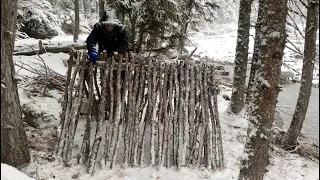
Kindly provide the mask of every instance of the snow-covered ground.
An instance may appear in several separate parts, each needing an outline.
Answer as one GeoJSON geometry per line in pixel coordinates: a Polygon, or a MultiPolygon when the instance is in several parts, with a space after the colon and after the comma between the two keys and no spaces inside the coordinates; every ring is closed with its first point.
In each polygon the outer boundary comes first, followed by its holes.
{"type": "MultiPolygon", "coordinates": [[[[107,179],[114,180],[119,179],[132,180],[136,179],[143,180],[148,180],[152,179],[156,180],[178,180],[215,179],[226,180],[237,179],[239,172],[239,168],[240,158],[243,152],[246,135],[247,121],[241,116],[231,116],[225,113],[224,113],[229,103],[219,94],[218,101],[222,130],[223,143],[226,169],[213,173],[203,168],[199,169],[195,169],[183,168],[180,172],[173,168],[169,169],[162,168],[160,169],[150,167],[121,169],[120,167],[110,170],[99,170],[93,176],[86,174],[84,166],[80,165],[69,167],[65,167],[59,160],[52,162],[48,162],[44,160],[40,161],[33,161],[24,171],[25,173],[33,176],[50,180],[57,179],[65,180],[66,179],[71,179],[72,176],[77,177],[82,180],[98,180],[107,179]]],[[[266,176],[266,180],[304,180],[302,179],[314,180],[319,179],[319,164],[306,159],[296,154],[291,154],[277,148],[271,152],[271,165],[268,167],[269,171],[266,176]]],[[[38,98],[32,98],[32,104],[40,104],[46,102],[50,99],[55,106],[59,106],[56,98],[40,97],[38,98]]],[[[39,109],[55,116],[57,112],[55,111],[61,111],[61,109],[53,108],[48,111],[48,108],[43,108],[39,107],[39,109]]],[[[19,92],[22,103],[31,102],[27,96],[21,93],[24,92],[20,90],[19,92]]]]}
{"type": "MultiPolygon", "coordinates": [[[[208,56],[207,57],[212,59],[216,62],[226,62],[233,63],[235,58],[235,54],[237,38],[237,24],[230,24],[230,25],[218,27],[216,31],[214,28],[210,34],[206,33],[202,33],[192,34],[190,39],[192,43],[186,47],[190,52],[196,47],[198,48],[194,55],[199,55],[202,57],[208,56]]],[[[302,72],[302,57],[298,55],[288,48],[285,48],[284,55],[284,64],[282,67],[282,71],[286,71],[293,72],[299,80],[302,72]]],[[[305,40],[293,33],[289,33],[288,39],[295,44],[295,46],[303,53],[303,47],[304,41],[305,40]]],[[[252,57],[254,42],[254,38],[255,30],[251,28],[250,32],[249,51],[249,58],[252,57]]],[[[319,64],[317,61],[315,64],[316,70],[315,69],[313,84],[319,84],[319,64]]],[[[288,44],[286,45],[292,48],[292,45],[288,44]]],[[[317,39],[317,45],[319,42],[317,39]]]]}
{"type": "Polygon", "coordinates": [[[26,175],[20,171],[13,167],[6,164],[1,163],[1,180],[36,180],[33,178],[31,178],[26,175]]]}
{"type": "MultiPolygon", "coordinates": [[[[132,180],[136,179],[143,180],[159,179],[160,180],[181,179],[185,180],[208,179],[226,180],[237,179],[239,173],[240,163],[240,158],[242,154],[246,138],[247,123],[243,115],[235,116],[231,116],[225,113],[227,107],[229,102],[222,97],[225,94],[230,96],[231,88],[226,88],[218,95],[218,101],[221,123],[225,161],[226,169],[215,172],[211,172],[203,168],[197,169],[183,168],[179,171],[173,168],[169,169],[163,168],[159,169],[151,167],[123,169],[119,167],[109,170],[97,170],[93,176],[86,174],[84,166],[78,165],[67,167],[60,162],[58,157],[52,162],[49,154],[44,151],[38,152],[32,149],[32,163],[27,167],[23,169],[23,172],[37,179],[59,179],[64,180],[68,179],[97,180],[107,179],[114,180],[119,179],[132,180]]],[[[319,179],[319,164],[298,155],[289,153],[275,147],[271,152],[271,162],[265,179],[270,180],[315,180],[319,179]]],[[[233,62],[236,38],[236,33],[233,28],[222,35],[214,35],[206,36],[198,35],[193,38],[194,45],[198,46],[198,52],[202,52],[202,56],[208,56],[216,60],[233,62]]],[[[44,115],[51,120],[41,122],[44,131],[54,131],[54,127],[58,124],[59,114],[61,111],[59,100],[61,96],[58,91],[50,91],[51,97],[39,97],[31,96],[29,90],[20,85],[19,88],[19,93],[22,105],[26,105],[36,112],[44,115]],[[46,127],[46,123],[52,125],[46,127]]],[[[66,68],[62,60],[68,59],[68,54],[61,53],[57,54],[48,53],[41,56],[49,67],[62,74],[66,74],[66,68]]],[[[72,44],[72,36],[67,36],[63,37],[57,37],[51,40],[45,40],[44,42],[50,44],[55,44],[68,45],[72,44]]],[[[37,40],[30,40],[16,40],[16,49],[23,51],[28,50],[27,45],[33,45],[37,47],[37,40]]],[[[12,170],[5,170],[1,169],[1,177],[5,177],[9,180],[25,180],[21,178],[12,175],[17,173],[12,170]]],[[[28,64],[37,61],[35,56],[14,56],[14,60],[28,64]]],[[[30,75],[30,73],[16,66],[16,70],[19,75],[30,75]]],[[[87,35],[81,35],[79,43],[83,43],[87,35]]],[[[42,146],[46,141],[41,141],[42,146]]],[[[31,142],[36,144],[37,142],[31,142]]]]}
{"type": "MultiPolygon", "coordinates": [[[[191,37],[192,43],[186,48],[191,51],[194,47],[198,47],[196,53],[202,57],[206,56],[218,63],[223,63],[227,62],[232,64],[234,62],[236,45],[237,31],[237,24],[219,27],[215,33],[209,34],[201,33],[195,34],[191,37]]],[[[279,96],[279,106],[287,106],[287,108],[282,108],[279,111],[285,121],[284,128],[288,128],[291,122],[299,92],[299,84],[286,84],[279,96]]],[[[319,99],[318,88],[312,88],[312,96],[309,105],[304,126],[302,132],[319,142],[319,99]]],[[[289,49],[285,47],[284,62],[282,68],[283,73],[290,72],[295,73],[295,78],[300,79],[302,72],[302,57],[293,52],[289,49]]],[[[293,43],[294,41],[296,47],[303,51],[303,46],[304,40],[298,36],[290,33],[289,38],[293,43]]],[[[315,62],[316,69],[314,73],[314,77],[313,84],[318,85],[319,83],[319,63],[315,62]]],[[[249,43],[249,58],[252,56],[254,41],[253,37],[251,35],[249,43]]],[[[233,65],[228,65],[224,64],[225,70],[230,72],[230,78],[233,79],[233,65]]],[[[254,28],[249,33],[254,36],[254,28]]],[[[249,66],[247,74],[249,76],[249,66]]],[[[318,39],[316,44],[319,44],[318,39]]],[[[226,92],[230,94],[232,92],[226,92]]]]}
{"type": "MultiPolygon", "coordinates": [[[[140,168],[132,168],[124,169],[117,167],[111,170],[98,170],[93,176],[86,174],[84,166],[78,165],[66,167],[60,162],[58,158],[54,162],[49,162],[44,158],[37,158],[37,156],[46,157],[43,151],[38,156],[36,151],[32,151],[32,163],[22,171],[35,178],[40,179],[44,178],[49,180],[58,179],[65,180],[74,178],[84,180],[98,180],[107,179],[114,180],[118,179],[135,180],[133,179],[146,180],[155,179],[162,180],[178,179],[185,180],[208,179],[215,179],[226,180],[237,179],[239,172],[239,168],[240,158],[243,152],[246,135],[247,121],[241,116],[231,116],[224,113],[229,103],[221,95],[231,89],[226,89],[218,96],[218,100],[222,130],[223,143],[226,169],[213,173],[203,168],[199,169],[194,169],[184,168],[179,171],[173,168],[169,169],[163,168],[159,169],[150,167],[140,168]]],[[[298,155],[285,152],[280,149],[275,149],[271,154],[271,165],[268,167],[269,171],[266,176],[266,179],[273,180],[284,180],[303,179],[314,180],[319,179],[319,164],[306,159],[298,155]]],[[[58,124],[57,116],[61,110],[58,100],[62,96],[56,91],[51,91],[52,97],[34,97],[30,96],[28,91],[19,87],[19,93],[22,105],[31,105],[35,111],[43,112],[48,117],[52,117],[51,124],[58,124]]],[[[47,61],[55,61],[55,65],[50,66],[55,70],[61,72],[66,71],[66,67],[62,66],[62,59],[67,57],[60,54],[44,54],[43,57],[47,61]]],[[[12,171],[5,171],[1,171],[2,176],[10,177],[14,177],[7,180],[16,180],[15,176],[12,176],[12,171]]],[[[21,59],[27,61],[36,56],[23,57],[22,55],[21,59]]],[[[53,127],[46,129],[48,131],[53,129],[53,127]]],[[[46,120],[43,124],[49,123],[46,120]]]]}

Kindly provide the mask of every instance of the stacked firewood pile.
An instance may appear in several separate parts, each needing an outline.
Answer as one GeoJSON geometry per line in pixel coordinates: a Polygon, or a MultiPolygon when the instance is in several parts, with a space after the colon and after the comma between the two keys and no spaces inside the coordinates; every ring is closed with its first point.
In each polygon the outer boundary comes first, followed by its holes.
{"type": "Polygon", "coordinates": [[[74,159],[87,166],[88,173],[93,173],[97,163],[103,167],[112,168],[117,165],[124,167],[131,167],[148,165],[160,167],[205,167],[214,171],[224,167],[223,153],[220,122],[219,121],[217,101],[217,89],[213,65],[195,63],[191,60],[181,61],[167,61],[149,57],[143,58],[133,58],[118,56],[107,58],[103,55],[101,60],[94,64],[87,62],[86,57],[86,52],[78,51],[71,53],[69,63],[63,108],[59,130],[57,152],[66,163],[74,159]],[[85,120],[80,118],[80,111],[84,95],[87,99],[88,110],[85,120]],[[79,127],[81,120],[85,124],[83,128],[79,127]],[[74,137],[84,137],[80,141],[74,137]],[[82,147],[76,150],[75,146],[82,147]],[[73,89],[76,83],[77,89],[73,89]],[[75,77],[79,77],[78,82],[75,77]],[[101,80],[100,84],[97,80],[101,80]]]}

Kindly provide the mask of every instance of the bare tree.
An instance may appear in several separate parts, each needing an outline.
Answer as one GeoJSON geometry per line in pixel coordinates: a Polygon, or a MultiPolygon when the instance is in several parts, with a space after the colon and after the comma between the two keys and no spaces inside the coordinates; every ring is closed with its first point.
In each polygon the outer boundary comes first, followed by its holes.
{"type": "Polygon", "coordinates": [[[248,135],[244,151],[245,155],[242,157],[239,178],[241,180],[253,179],[256,180],[262,180],[269,162],[269,143],[271,127],[273,123],[278,94],[280,89],[279,87],[282,61],[284,51],[286,36],[285,30],[286,28],[287,0],[268,0],[265,5],[265,14],[262,25],[261,32],[260,57],[256,65],[256,71],[254,80],[253,99],[248,108],[249,120],[248,131],[248,135]]]}
{"type": "Polygon", "coordinates": [[[282,142],[284,147],[287,148],[293,147],[296,143],[298,137],[302,128],[302,127],[308,107],[311,93],[313,76],[314,68],[314,64],[316,53],[316,45],[318,24],[319,10],[319,0],[309,0],[307,8],[307,16],[305,32],[306,32],[305,37],[304,53],[302,73],[300,90],[296,107],[291,124],[284,137],[282,142]]]}
{"type": "Polygon", "coordinates": [[[30,162],[30,157],[28,145],[26,135],[23,127],[22,120],[22,113],[20,108],[20,104],[16,82],[14,78],[15,74],[12,53],[13,55],[14,40],[16,28],[17,6],[17,0],[2,0],[1,3],[1,68],[1,163],[5,163],[17,167],[26,164],[30,162]]]}
{"type": "Polygon", "coordinates": [[[75,20],[74,35],[74,42],[77,42],[79,38],[80,21],[79,14],[79,0],[74,0],[75,6],[75,20]]]}
{"type": "Polygon", "coordinates": [[[247,65],[248,57],[249,39],[250,33],[250,20],[251,8],[252,0],[241,0],[240,3],[239,12],[237,37],[237,41],[235,58],[235,62],[233,82],[233,88],[231,100],[230,105],[230,111],[236,114],[240,112],[243,108],[244,104],[245,86],[246,80],[247,65]]]}

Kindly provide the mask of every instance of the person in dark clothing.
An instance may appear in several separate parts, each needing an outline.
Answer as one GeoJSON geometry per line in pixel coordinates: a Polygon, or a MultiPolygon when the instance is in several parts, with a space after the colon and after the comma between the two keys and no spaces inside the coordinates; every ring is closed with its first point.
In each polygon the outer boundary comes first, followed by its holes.
{"type": "Polygon", "coordinates": [[[106,11],[100,21],[101,22],[94,24],[94,28],[88,37],[86,42],[87,44],[88,53],[89,57],[89,61],[94,62],[98,61],[99,55],[103,50],[106,50],[108,54],[107,56],[110,57],[115,53],[121,54],[125,54],[127,52],[128,46],[128,39],[127,34],[124,27],[116,17],[111,13],[106,11]],[[99,47],[97,52],[95,47],[97,43],[99,47]]]}
{"type": "MultiPolygon", "coordinates": [[[[116,17],[114,11],[105,11],[105,12],[99,23],[94,24],[94,28],[88,37],[86,42],[88,51],[89,61],[94,62],[98,61],[100,53],[106,50],[107,52],[107,56],[110,57],[116,53],[124,55],[128,49],[128,39],[127,34],[124,27],[116,17]],[[95,48],[98,43],[98,50],[95,48]]],[[[107,91],[106,116],[107,117],[107,113],[110,112],[110,89],[108,88],[105,90],[107,91]]],[[[117,70],[113,70],[113,91],[115,92],[117,84],[116,85],[117,74],[117,70]]],[[[125,72],[121,70],[121,81],[125,80],[124,79],[125,72]]],[[[121,84],[121,100],[124,95],[124,89],[121,84]]],[[[100,80],[102,83],[102,74],[104,74],[104,70],[101,70],[100,80]]],[[[112,110],[115,112],[115,105],[112,110]]]]}

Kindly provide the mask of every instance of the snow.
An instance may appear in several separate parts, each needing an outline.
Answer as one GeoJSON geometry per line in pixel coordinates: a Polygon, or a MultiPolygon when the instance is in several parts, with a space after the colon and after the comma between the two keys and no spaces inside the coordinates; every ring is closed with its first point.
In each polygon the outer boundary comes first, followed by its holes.
{"type": "MultiPolygon", "coordinates": [[[[80,180],[94,180],[109,179],[114,180],[118,179],[133,180],[137,179],[142,180],[171,180],[169,179],[194,180],[211,179],[224,180],[237,179],[239,174],[240,166],[240,159],[250,154],[244,154],[244,146],[247,136],[247,132],[248,122],[245,116],[245,110],[238,115],[231,115],[226,112],[229,102],[222,97],[225,95],[231,96],[231,88],[223,89],[218,96],[219,115],[221,123],[225,163],[226,169],[216,171],[214,173],[203,168],[182,168],[179,172],[174,168],[139,167],[132,168],[132,167],[124,169],[117,166],[113,169],[109,170],[100,170],[98,167],[94,175],[86,174],[84,165],[71,165],[71,167],[65,167],[58,157],[53,163],[45,160],[39,161],[34,161],[22,171],[31,176],[50,180],[57,179],[72,179],[72,176],[80,180]]],[[[319,179],[319,164],[304,158],[298,155],[289,153],[275,147],[271,152],[271,164],[268,168],[268,172],[265,178],[267,180],[282,180],[303,179],[314,180],[319,179]]],[[[216,35],[206,36],[202,35],[193,37],[193,40],[200,45],[198,49],[205,55],[210,56],[216,60],[233,62],[234,57],[234,53],[236,42],[236,32],[230,32],[220,35],[216,35]]],[[[58,100],[62,96],[56,91],[49,91],[53,97],[37,97],[29,96],[29,90],[19,87],[19,95],[21,100],[21,104],[30,106],[35,112],[58,118],[61,111],[61,106],[58,100]]],[[[62,74],[66,74],[66,68],[63,63],[70,55],[62,53],[57,54],[47,53],[41,56],[49,67],[62,74]]],[[[52,41],[49,43],[54,43],[67,44],[72,42],[72,36],[56,37],[56,38],[46,41],[52,41]]],[[[36,56],[14,56],[15,61],[21,59],[25,64],[34,65],[32,62],[36,62],[36,56]]],[[[24,48],[24,43],[34,44],[37,45],[37,40],[32,40],[29,42],[22,40],[16,42],[24,48]]],[[[16,69],[20,75],[31,75],[30,73],[23,70],[18,71],[18,66],[16,69]]],[[[8,180],[18,179],[25,180],[21,178],[11,177],[7,176],[8,180]]],[[[80,136],[76,136],[75,142],[81,141],[80,136]]],[[[254,46],[251,41],[250,47],[254,46]]],[[[23,173],[12,173],[15,175],[23,173]]],[[[81,36],[86,38],[86,35],[81,36]]],[[[297,63],[293,66],[298,66],[297,63]]],[[[263,137],[265,135],[259,134],[263,137]]]]}
{"type": "MultiPolygon", "coordinates": [[[[78,176],[78,180],[94,180],[109,179],[114,180],[118,179],[133,180],[137,179],[142,180],[148,180],[152,179],[156,180],[194,180],[211,179],[226,180],[237,179],[240,167],[240,159],[244,154],[244,145],[246,140],[248,123],[245,117],[245,110],[238,115],[231,115],[226,112],[229,103],[221,96],[227,92],[222,91],[218,98],[220,117],[222,132],[225,163],[226,169],[218,171],[214,173],[203,168],[198,169],[182,168],[179,172],[174,168],[168,168],[170,169],[153,167],[131,168],[131,167],[124,169],[118,166],[110,170],[103,170],[97,169],[93,176],[89,174],[85,173],[85,167],[82,165],[71,165],[71,167],[66,167],[58,160],[51,162],[33,162],[22,171],[33,176],[38,176],[49,180],[58,179],[62,180],[67,179],[71,179],[72,176],[78,176]]],[[[266,175],[266,180],[270,180],[281,179],[285,180],[294,179],[306,179],[315,180],[319,178],[319,165],[304,158],[297,155],[287,153],[278,149],[277,151],[273,151],[271,158],[272,166],[268,167],[269,171],[266,175]]],[[[38,109],[49,114],[55,114],[62,111],[61,110],[53,108],[58,105],[57,99],[53,98],[45,100],[36,98],[28,99],[26,91],[19,89],[19,93],[22,103],[35,104],[47,103],[47,105],[51,107],[38,109]],[[38,102],[31,101],[36,99],[38,102]],[[48,105],[52,102],[53,106],[48,105]]],[[[76,136],[74,141],[79,141],[81,136],[76,136]]],[[[230,92],[230,88],[225,90],[230,92]]]]}
{"type": "Polygon", "coordinates": [[[261,46],[263,46],[267,45],[267,40],[265,38],[261,40],[261,46]]]}
{"type": "Polygon", "coordinates": [[[56,98],[46,97],[27,97],[26,91],[24,89],[20,88],[19,87],[18,91],[20,99],[20,104],[23,105],[27,105],[30,111],[34,112],[36,114],[41,114],[44,121],[45,117],[47,117],[50,119],[53,119],[58,121],[60,118],[60,114],[58,114],[62,111],[61,106],[61,105],[58,101],[63,96],[58,97],[59,95],[58,93],[54,91],[50,91],[49,94],[53,93],[51,94],[57,95],[56,98]]]}
{"type": "Polygon", "coordinates": [[[304,180],[304,179],[309,180],[315,180],[319,179],[319,164],[314,163],[310,163],[296,154],[285,153],[283,150],[279,149],[276,148],[277,151],[272,153],[271,156],[271,166],[267,166],[269,171],[266,175],[266,179],[273,180],[277,180],[281,179],[286,180],[291,180],[295,179],[304,180]]]}
{"type": "Polygon", "coordinates": [[[275,31],[271,33],[267,36],[270,37],[275,38],[276,37],[280,38],[280,32],[275,31]]]}
{"type": "MultiPolygon", "coordinates": [[[[44,61],[46,65],[58,73],[62,75],[66,75],[67,70],[63,62],[64,59],[65,61],[69,59],[69,55],[65,53],[46,53],[39,56],[44,60],[44,61]]],[[[17,64],[26,68],[30,69],[30,68],[26,66],[29,65],[33,68],[38,68],[40,63],[42,65],[44,64],[38,59],[40,58],[36,55],[32,55],[34,56],[13,56],[13,61],[17,64]]],[[[30,76],[33,74],[28,71],[16,65],[15,68],[19,75],[26,75],[30,76]]]]}
{"type": "MultiPolygon", "coordinates": [[[[44,47],[59,47],[59,46],[63,47],[73,45],[85,45],[86,38],[88,37],[88,34],[80,34],[79,37],[79,39],[77,43],[74,43],[73,39],[73,35],[71,35],[57,36],[50,39],[46,39],[42,40],[44,47]]],[[[17,52],[32,51],[32,47],[35,50],[39,50],[38,39],[30,38],[28,39],[19,39],[15,41],[15,46],[14,51],[17,52]]]]}
{"type": "Polygon", "coordinates": [[[31,178],[22,172],[15,168],[9,165],[2,163],[1,164],[1,180],[36,180],[33,178],[31,178]]]}

